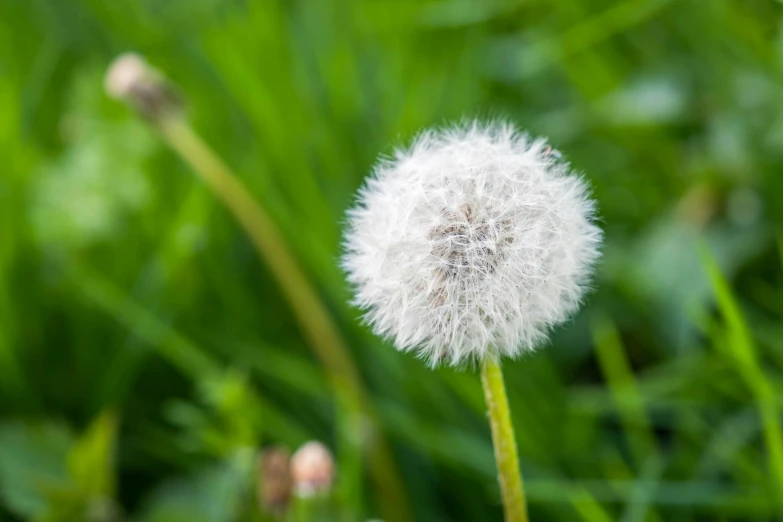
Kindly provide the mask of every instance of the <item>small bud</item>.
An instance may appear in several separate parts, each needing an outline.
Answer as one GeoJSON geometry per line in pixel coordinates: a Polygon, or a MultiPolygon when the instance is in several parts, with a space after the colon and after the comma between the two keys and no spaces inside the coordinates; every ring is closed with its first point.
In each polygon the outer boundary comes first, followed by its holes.
{"type": "Polygon", "coordinates": [[[321,443],[316,441],[311,441],[300,447],[291,459],[291,473],[294,485],[294,493],[299,497],[311,497],[328,491],[333,481],[335,472],[334,459],[329,449],[321,443]]]}
{"type": "Polygon", "coordinates": [[[261,510],[268,513],[280,513],[286,510],[290,497],[291,489],[291,474],[289,468],[290,452],[285,448],[274,446],[264,450],[261,455],[259,466],[259,486],[258,493],[261,510]]]}
{"type": "Polygon", "coordinates": [[[164,116],[178,115],[182,109],[181,100],[164,78],[148,65],[142,57],[133,53],[128,53],[118,56],[110,65],[106,74],[104,84],[107,94],[113,98],[129,102],[145,117],[154,123],[159,121],[164,116]]]}
{"type": "Polygon", "coordinates": [[[116,58],[110,67],[105,78],[105,88],[107,93],[112,97],[118,99],[124,99],[130,96],[139,83],[144,81],[144,79],[148,73],[148,67],[145,61],[138,55],[131,53],[126,53],[116,58]]]}

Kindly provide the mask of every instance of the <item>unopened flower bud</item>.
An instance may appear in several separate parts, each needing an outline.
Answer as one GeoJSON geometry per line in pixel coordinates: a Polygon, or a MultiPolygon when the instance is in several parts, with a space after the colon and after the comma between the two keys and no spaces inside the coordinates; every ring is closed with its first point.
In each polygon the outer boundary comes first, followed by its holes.
{"type": "Polygon", "coordinates": [[[328,491],[334,479],[335,471],[334,459],[329,449],[321,443],[316,441],[311,441],[299,448],[291,459],[291,474],[293,479],[294,493],[300,497],[311,497],[328,491]]]}
{"type": "Polygon", "coordinates": [[[270,513],[279,513],[285,510],[289,502],[291,490],[291,474],[289,468],[290,452],[285,448],[274,446],[264,450],[261,455],[259,466],[259,486],[258,493],[261,510],[270,513]]]}
{"type": "Polygon", "coordinates": [[[119,56],[112,62],[106,74],[104,83],[107,94],[113,98],[125,101],[132,105],[146,118],[155,123],[165,116],[178,115],[182,110],[182,104],[179,97],[163,77],[147,64],[141,56],[133,53],[127,53],[119,56]]]}

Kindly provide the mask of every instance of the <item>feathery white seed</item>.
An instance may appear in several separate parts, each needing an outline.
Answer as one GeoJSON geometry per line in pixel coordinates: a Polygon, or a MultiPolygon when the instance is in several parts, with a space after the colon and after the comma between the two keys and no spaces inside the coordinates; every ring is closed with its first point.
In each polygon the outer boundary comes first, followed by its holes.
{"type": "Polygon", "coordinates": [[[355,304],[366,311],[366,318],[376,333],[393,341],[398,350],[414,351],[433,365],[478,362],[488,357],[516,356],[543,343],[552,327],[566,320],[578,307],[599,254],[602,232],[594,223],[595,206],[585,182],[541,139],[532,139],[508,123],[472,123],[447,129],[427,131],[419,135],[408,149],[397,150],[392,158],[380,161],[360,192],[357,205],[349,212],[342,264],[355,290],[355,304]]]}

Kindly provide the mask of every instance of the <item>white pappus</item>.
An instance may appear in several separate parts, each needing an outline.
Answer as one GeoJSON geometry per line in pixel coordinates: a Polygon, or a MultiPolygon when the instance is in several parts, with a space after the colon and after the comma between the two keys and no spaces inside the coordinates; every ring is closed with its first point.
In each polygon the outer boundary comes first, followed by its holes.
{"type": "Polygon", "coordinates": [[[392,157],[379,162],[359,194],[357,205],[349,212],[342,264],[355,291],[355,304],[366,311],[366,318],[376,333],[393,341],[398,350],[415,351],[432,365],[478,362],[488,357],[516,356],[543,343],[550,329],[568,318],[578,307],[598,256],[603,232],[595,225],[595,206],[585,182],[541,139],[532,139],[507,123],[472,123],[421,133],[409,148],[397,150],[392,157]]]}

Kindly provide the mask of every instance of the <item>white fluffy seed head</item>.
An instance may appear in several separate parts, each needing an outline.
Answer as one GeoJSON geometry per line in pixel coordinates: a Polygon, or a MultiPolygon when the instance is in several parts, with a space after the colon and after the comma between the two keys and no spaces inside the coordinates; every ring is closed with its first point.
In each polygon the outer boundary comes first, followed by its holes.
{"type": "Polygon", "coordinates": [[[349,211],[342,263],[356,292],[355,303],[366,312],[366,318],[376,333],[392,340],[399,350],[415,351],[432,365],[478,362],[486,358],[514,357],[543,343],[550,329],[565,320],[578,308],[599,252],[602,232],[594,223],[595,207],[585,183],[543,139],[531,139],[508,123],[472,123],[451,128],[424,132],[411,145],[378,164],[360,192],[357,205],[349,211]]]}

